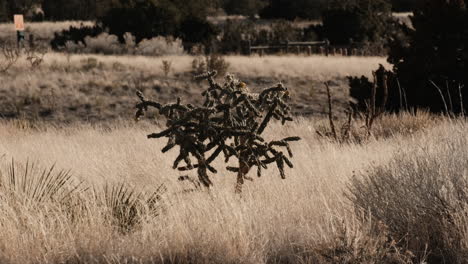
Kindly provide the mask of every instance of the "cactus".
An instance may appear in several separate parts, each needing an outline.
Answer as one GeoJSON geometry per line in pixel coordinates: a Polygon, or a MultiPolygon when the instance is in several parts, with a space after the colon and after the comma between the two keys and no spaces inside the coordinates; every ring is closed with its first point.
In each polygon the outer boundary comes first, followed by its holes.
{"type": "Polygon", "coordinates": [[[225,84],[221,85],[215,81],[216,71],[212,71],[205,74],[196,76],[195,80],[208,80],[209,86],[202,94],[205,98],[203,106],[197,107],[190,104],[182,105],[179,97],[175,103],[165,105],[146,99],[140,91],[136,92],[140,100],[137,106],[136,119],[139,120],[150,107],[158,109],[160,114],[167,119],[165,130],[158,133],[150,134],[147,138],[168,138],[168,143],[162,150],[163,154],[179,145],[179,154],[173,164],[173,168],[180,171],[197,170],[199,183],[209,189],[213,184],[207,172],[218,173],[212,164],[222,153],[226,164],[232,158],[237,159],[238,167],[226,167],[227,170],[237,173],[236,192],[241,192],[245,180],[254,180],[246,175],[253,167],[257,167],[257,176],[262,177],[262,169],[267,169],[268,165],[274,163],[278,167],[281,177],[285,179],[285,165],[293,169],[293,165],[290,159],[293,155],[289,143],[295,141],[299,141],[300,137],[290,137],[269,142],[261,136],[273,119],[280,120],[283,125],[288,121],[293,121],[288,103],[289,97],[288,89],[282,83],[264,90],[260,93],[251,93],[246,84],[236,79],[231,75],[227,75],[225,84]],[[282,149],[286,150],[288,155],[283,154],[282,149]]]}

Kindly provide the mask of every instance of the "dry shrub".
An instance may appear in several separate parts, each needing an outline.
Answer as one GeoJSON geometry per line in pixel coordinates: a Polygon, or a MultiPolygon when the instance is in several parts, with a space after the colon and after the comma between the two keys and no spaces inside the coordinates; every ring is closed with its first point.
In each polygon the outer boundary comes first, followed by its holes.
{"type": "Polygon", "coordinates": [[[176,39],[169,37],[164,37],[160,36],[150,39],[145,39],[139,43],[135,53],[138,55],[154,56],[173,55],[183,55],[184,51],[181,39],[176,39]]]}
{"type": "Polygon", "coordinates": [[[429,113],[424,111],[419,111],[416,113],[410,113],[406,112],[399,114],[388,114],[384,115],[379,119],[375,123],[372,129],[372,136],[377,139],[383,139],[392,137],[398,135],[408,136],[420,131],[424,131],[435,126],[438,123],[442,122],[443,118],[429,113]]]}
{"type": "Polygon", "coordinates": [[[85,38],[85,44],[81,43],[77,44],[71,41],[66,42],[65,46],[68,53],[93,53],[110,55],[129,54],[149,56],[178,55],[183,55],[184,51],[181,39],[176,38],[159,36],[151,39],[144,39],[138,44],[135,43],[135,37],[130,33],[126,33],[124,36],[125,43],[120,43],[117,36],[109,34],[105,32],[95,37],[91,37],[89,36],[85,38]]]}
{"type": "Polygon", "coordinates": [[[462,131],[450,130],[454,133],[447,135],[447,131],[443,131],[443,136],[437,140],[431,139],[433,146],[421,140],[420,146],[404,147],[387,165],[373,166],[364,175],[354,177],[349,188],[349,197],[359,211],[368,211],[377,222],[388,226],[391,237],[398,241],[400,246],[405,247],[416,255],[416,260],[422,261],[427,257],[430,263],[465,263],[468,253],[468,179],[467,175],[468,161],[468,152],[466,148],[468,139],[462,131]]]}
{"type": "Polygon", "coordinates": [[[329,139],[332,141],[342,143],[362,143],[371,139],[378,140],[391,138],[397,136],[410,136],[422,131],[432,128],[445,119],[439,116],[433,115],[427,112],[421,111],[415,113],[410,113],[406,112],[398,114],[385,114],[376,119],[370,131],[367,129],[365,119],[359,116],[355,117],[348,116],[344,119],[338,121],[334,120],[333,124],[336,135],[335,138],[330,121],[322,121],[317,123],[316,132],[321,137],[329,139]]]}
{"type": "Polygon", "coordinates": [[[192,64],[192,74],[196,75],[200,75],[207,72],[212,71],[216,71],[218,74],[218,76],[224,77],[227,73],[229,69],[230,65],[223,56],[213,53],[213,54],[205,56],[206,57],[197,57],[193,59],[192,64]]]}

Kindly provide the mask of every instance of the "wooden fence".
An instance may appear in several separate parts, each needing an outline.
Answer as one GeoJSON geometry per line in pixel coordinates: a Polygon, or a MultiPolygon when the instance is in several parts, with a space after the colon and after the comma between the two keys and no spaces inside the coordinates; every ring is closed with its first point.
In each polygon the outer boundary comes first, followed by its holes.
{"type": "Polygon", "coordinates": [[[363,48],[359,48],[350,46],[333,46],[327,41],[299,42],[291,42],[287,41],[282,43],[270,45],[255,46],[251,46],[247,40],[244,44],[243,52],[245,56],[246,55],[258,54],[262,56],[266,53],[278,52],[288,54],[292,53],[299,54],[306,54],[310,56],[314,54],[329,56],[383,56],[387,53],[384,49],[377,51],[373,50],[373,51],[363,48]]]}

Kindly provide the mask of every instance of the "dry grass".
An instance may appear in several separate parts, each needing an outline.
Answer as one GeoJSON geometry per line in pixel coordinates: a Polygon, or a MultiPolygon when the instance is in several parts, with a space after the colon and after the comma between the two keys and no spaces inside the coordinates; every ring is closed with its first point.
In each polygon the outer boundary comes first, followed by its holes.
{"type": "MultiPolygon", "coordinates": [[[[362,75],[371,76],[374,69],[380,64],[384,64],[388,68],[389,66],[384,57],[343,57],[337,56],[333,57],[317,56],[266,56],[262,57],[226,56],[226,59],[231,65],[230,71],[237,75],[252,77],[267,77],[271,78],[286,77],[301,77],[308,76],[319,81],[324,81],[347,76],[362,75]]],[[[113,56],[91,55],[74,55],[67,57],[60,53],[52,53],[47,55],[46,65],[61,66],[65,66],[70,63],[73,65],[79,64],[84,58],[89,57],[95,58],[106,65],[111,66],[116,63],[120,63],[136,70],[146,71],[150,71],[155,74],[164,75],[159,66],[162,60],[167,60],[172,61],[174,72],[190,72],[192,63],[194,57],[190,56],[165,56],[156,58],[141,56],[113,56]]]]}
{"type": "MultiPolygon", "coordinates": [[[[163,183],[169,188],[164,197],[165,205],[164,213],[158,216],[143,215],[144,222],[129,233],[121,233],[106,216],[106,208],[100,205],[85,192],[80,195],[84,205],[72,219],[56,203],[47,202],[40,211],[31,208],[14,206],[10,203],[1,203],[0,232],[0,258],[3,263],[262,263],[406,263],[408,254],[399,250],[388,239],[388,228],[382,226],[377,236],[372,222],[356,217],[353,205],[344,195],[354,174],[365,173],[370,166],[386,166],[396,155],[404,157],[409,167],[416,146],[433,146],[428,157],[429,165],[438,166],[431,161],[439,154],[444,156],[441,166],[445,167],[456,162],[462,167],[452,168],[461,172],[466,168],[461,161],[467,154],[461,144],[467,137],[465,123],[441,120],[425,130],[404,136],[397,133],[391,138],[370,141],[362,145],[337,145],[315,137],[316,120],[303,119],[284,128],[275,125],[265,134],[279,137],[296,134],[305,140],[294,146],[296,168],[288,172],[288,179],[282,181],[277,170],[269,170],[259,179],[246,185],[242,197],[236,196],[233,189],[235,177],[224,171],[213,177],[215,188],[210,192],[182,192],[190,187],[176,181],[179,174],[169,168],[176,152],[163,157],[159,151],[166,142],[146,139],[146,134],[154,129],[150,125],[121,123],[105,127],[76,126],[59,128],[40,125],[32,130],[27,123],[17,122],[1,123],[0,128],[0,155],[4,164],[14,158],[18,161],[32,160],[47,165],[55,163],[57,168],[70,169],[75,178],[96,186],[125,181],[139,190],[153,190],[163,183]],[[456,148],[457,152],[453,154],[445,144],[456,148]]],[[[439,172],[443,179],[450,171],[433,168],[434,176],[439,172]]],[[[392,170],[403,175],[407,167],[391,166],[392,170]]],[[[405,196],[405,202],[409,205],[414,196],[405,196]]],[[[466,227],[465,219],[460,217],[456,220],[466,227]]],[[[420,228],[417,222],[412,222],[414,230],[420,228]]],[[[393,186],[400,186],[399,180],[393,186]]],[[[422,159],[426,152],[421,151],[422,159]]],[[[462,243],[467,242],[463,236],[462,243]]]]}
{"type": "MultiPolygon", "coordinates": [[[[192,64],[194,57],[188,56],[169,56],[156,58],[152,57],[134,56],[67,55],[59,53],[47,53],[41,66],[31,70],[29,62],[23,57],[5,74],[1,74],[2,84],[0,91],[0,117],[55,120],[67,122],[80,121],[96,121],[123,118],[127,119],[132,118],[136,90],[142,90],[150,97],[165,103],[174,101],[179,96],[185,102],[196,103],[202,100],[200,93],[205,87],[206,83],[197,83],[193,81],[192,64]],[[162,61],[171,61],[171,74],[166,77],[161,66],[162,61]]],[[[323,81],[331,80],[337,114],[341,112],[342,108],[347,107],[348,98],[347,75],[371,75],[371,71],[380,63],[385,63],[385,58],[341,57],[327,57],[314,56],[310,57],[292,56],[277,57],[273,56],[257,57],[227,56],[226,59],[230,66],[228,70],[249,85],[250,89],[262,89],[282,81],[292,92],[294,100],[292,104],[294,113],[308,116],[326,113],[326,96],[323,81]]]]}

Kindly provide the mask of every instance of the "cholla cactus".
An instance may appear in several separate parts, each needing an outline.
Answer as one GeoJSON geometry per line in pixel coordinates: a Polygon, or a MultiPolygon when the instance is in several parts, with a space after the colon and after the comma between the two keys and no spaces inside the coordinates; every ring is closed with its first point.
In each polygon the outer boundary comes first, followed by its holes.
{"type": "Polygon", "coordinates": [[[182,105],[179,97],[176,103],[164,105],[145,99],[141,92],[136,92],[141,101],[136,105],[137,111],[136,116],[137,120],[151,107],[157,108],[160,114],[167,118],[166,129],[161,132],[148,135],[148,138],[157,138],[168,137],[168,143],[162,150],[163,154],[176,146],[180,147],[179,154],[172,167],[181,171],[197,169],[199,182],[204,186],[209,188],[213,184],[207,172],[218,173],[212,165],[213,161],[223,152],[226,164],[232,158],[237,159],[238,167],[227,167],[227,170],[237,173],[237,180],[236,191],[241,192],[245,180],[253,180],[247,175],[253,167],[257,167],[257,176],[261,177],[262,169],[266,169],[269,164],[275,163],[279,169],[281,177],[285,180],[284,164],[293,169],[293,164],[279,148],[283,148],[287,151],[289,158],[293,156],[288,142],[299,141],[300,137],[290,137],[280,140],[268,142],[261,136],[265,129],[273,118],[285,122],[293,120],[290,114],[290,108],[286,102],[289,98],[289,93],[286,87],[282,84],[266,89],[258,94],[250,93],[245,83],[239,81],[231,75],[227,75],[225,84],[221,86],[213,78],[218,73],[214,71],[194,78],[208,80],[210,87],[201,94],[206,98],[202,107],[196,107],[190,104],[182,105]],[[196,161],[195,165],[192,161],[193,157],[196,161]],[[181,162],[186,163],[181,166],[181,162]]]}

